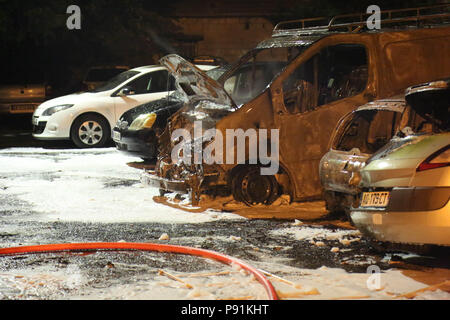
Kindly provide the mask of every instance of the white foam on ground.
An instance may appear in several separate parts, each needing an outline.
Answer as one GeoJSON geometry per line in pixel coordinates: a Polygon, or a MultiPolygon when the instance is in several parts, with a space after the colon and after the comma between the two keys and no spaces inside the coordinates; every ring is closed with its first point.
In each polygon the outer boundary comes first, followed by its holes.
{"type": "Polygon", "coordinates": [[[14,177],[2,180],[1,185],[3,194],[9,194],[31,204],[32,210],[41,213],[39,219],[49,220],[106,223],[135,222],[182,223],[201,223],[221,219],[244,219],[233,214],[216,212],[192,213],[155,203],[152,198],[160,193],[156,188],[144,187],[139,183],[141,170],[129,167],[126,163],[136,161],[136,158],[128,157],[113,149],[105,149],[89,150],[89,154],[83,150],[49,150],[38,148],[14,148],[0,151],[0,175],[7,175],[13,173],[14,177]],[[120,183],[121,179],[127,182],[137,181],[135,184],[115,187],[107,187],[107,183],[120,183]],[[24,171],[23,177],[16,174],[24,171]],[[54,177],[46,178],[49,174],[54,177]]]}
{"type": "MultiPolygon", "coordinates": [[[[129,167],[125,163],[135,161],[137,158],[127,157],[114,149],[82,150],[48,150],[37,148],[15,148],[0,150],[0,195],[13,196],[30,204],[32,210],[40,214],[32,216],[27,216],[27,220],[36,219],[47,221],[73,221],[107,223],[130,222],[185,223],[198,223],[221,219],[245,219],[236,215],[220,212],[192,213],[155,203],[152,198],[159,193],[157,189],[141,186],[139,182],[140,170],[129,167]],[[104,186],[111,182],[119,182],[123,179],[137,182],[131,185],[112,187],[104,186]]],[[[371,274],[361,273],[350,273],[338,268],[301,269],[282,264],[281,259],[272,256],[260,250],[261,262],[250,261],[251,264],[299,284],[300,288],[295,288],[271,279],[277,290],[294,299],[393,299],[399,295],[426,287],[426,285],[403,275],[399,270],[388,270],[381,273],[380,290],[370,290],[366,284],[371,274]],[[300,293],[312,293],[315,288],[317,293],[313,295],[300,293]]],[[[132,297],[138,299],[165,299],[210,298],[211,291],[206,290],[211,279],[205,279],[197,283],[199,290],[195,296],[188,296],[187,291],[171,290],[150,291],[156,289],[145,282],[141,282],[124,286],[115,286],[101,292],[96,291],[86,297],[124,299],[132,297]]],[[[299,240],[342,240],[361,236],[358,231],[348,230],[332,230],[302,225],[271,231],[275,235],[287,235],[299,240]]],[[[45,269],[29,275],[36,284],[36,277],[50,293],[65,287],[83,284],[82,276],[72,271],[42,278],[42,274],[46,274],[45,269]]],[[[238,283],[238,287],[228,286],[234,290],[240,289],[239,295],[249,295],[259,299],[266,299],[259,285],[253,279],[251,283],[238,283]]],[[[25,282],[12,273],[0,276],[0,284],[29,286],[29,282],[25,282]]],[[[440,291],[420,293],[416,299],[450,299],[450,294],[440,291]]],[[[221,240],[239,242],[237,238],[228,237],[221,240]]],[[[226,291],[226,297],[230,296],[226,291]]]]}
{"type": "Polygon", "coordinates": [[[335,230],[333,231],[325,228],[301,226],[293,226],[295,227],[284,228],[271,231],[271,234],[277,236],[290,236],[298,240],[337,240],[337,241],[353,237],[357,237],[362,236],[360,232],[356,230],[335,230]]]}

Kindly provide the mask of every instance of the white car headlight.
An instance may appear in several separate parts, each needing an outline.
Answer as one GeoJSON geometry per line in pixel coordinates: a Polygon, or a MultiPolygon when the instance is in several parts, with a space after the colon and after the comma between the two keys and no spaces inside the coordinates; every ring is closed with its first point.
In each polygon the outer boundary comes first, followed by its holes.
{"type": "Polygon", "coordinates": [[[72,104],[67,104],[63,105],[60,105],[52,107],[49,108],[45,110],[42,114],[44,116],[50,116],[57,112],[64,110],[65,110],[72,107],[74,105],[72,104]]]}
{"type": "Polygon", "coordinates": [[[129,128],[129,130],[134,130],[132,131],[140,130],[145,128],[148,129],[152,128],[153,125],[156,120],[157,116],[155,113],[151,113],[147,114],[143,114],[137,117],[131,124],[129,128]]]}

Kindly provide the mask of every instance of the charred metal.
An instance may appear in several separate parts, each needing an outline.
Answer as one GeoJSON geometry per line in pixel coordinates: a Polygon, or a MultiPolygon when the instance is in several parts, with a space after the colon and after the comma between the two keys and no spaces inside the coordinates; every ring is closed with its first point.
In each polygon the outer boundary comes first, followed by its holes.
{"type": "MultiPolygon", "coordinates": [[[[360,172],[369,157],[385,145],[394,135],[405,104],[403,98],[388,99],[403,94],[407,87],[445,77],[450,74],[447,45],[450,39],[450,27],[446,25],[432,25],[433,21],[428,24],[429,28],[415,27],[393,27],[394,21],[386,21],[387,28],[368,33],[361,23],[336,24],[334,19],[328,24],[305,27],[300,20],[287,23],[302,27],[289,28],[285,22],[276,26],[272,37],[262,42],[244,56],[215,82],[180,56],[170,55],[161,59],[161,63],[169,69],[176,79],[177,89],[183,93],[184,107],[169,119],[165,131],[160,137],[160,149],[155,174],[147,174],[146,180],[165,191],[180,191],[192,193],[193,204],[199,199],[201,193],[217,194],[221,190],[231,194],[238,200],[250,205],[259,203],[270,204],[281,194],[288,194],[293,202],[321,199],[332,191],[336,203],[349,207],[354,195],[359,192],[360,172]],[[202,148],[215,141],[215,136],[204,139],[193,134],[195,121],[201,121],[204,132],[212,128],[225,135],[227,129],[256,130],[279,129],[279,171],[271,176],[259,175],[258,170],[265,165],[263,159],[251,159],[249,150],[251,141],[246,140],[246,163],[187,164],[173,161],[170,156],[174,146],[181,142],[187,144],[186,148],[202,148]],[[338,121],[348,114],[358,119],[362,132],[356,127],[347,127],[338,121]],[[193,140],[172,139],[173,132],[182,128],[188,130],[193,140]],[[336,143],[330,146],[330,137],[336,143]]],[[[229,152],[224,142],[222,150],[229,152]]],[[[421,20],[426,21],[428,16],[422,16],[421,20]]]]}

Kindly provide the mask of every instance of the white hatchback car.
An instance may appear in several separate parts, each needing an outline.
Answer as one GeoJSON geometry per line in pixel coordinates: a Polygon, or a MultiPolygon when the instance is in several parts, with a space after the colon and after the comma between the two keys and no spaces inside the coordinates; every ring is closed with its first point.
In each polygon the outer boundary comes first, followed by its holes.
{"type": "MultiPolygon", "coordinates": [[[[56,98],[42,103],[35,111],[32,118],[33,126],[33,137],[40,140],[72,140],[79,148],[103,147],[111,137],[111,130],[122,114],[132,108],[145,103],[160,99],[175,89],[174,79],[168,75],[166,67],[153,65],[135,68],[121,73],[92,91],[77,93],[56,98]]],[[[207,69],[214,68],[214,66],[197,66],[201,69],[207,69]]]]}

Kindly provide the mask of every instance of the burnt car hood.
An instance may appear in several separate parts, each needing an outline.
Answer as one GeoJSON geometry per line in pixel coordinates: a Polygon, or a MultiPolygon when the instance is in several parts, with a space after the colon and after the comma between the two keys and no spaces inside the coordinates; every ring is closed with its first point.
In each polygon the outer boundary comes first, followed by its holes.
{"type": "Polygon", "coordinates": [[[411,87],[406,90],[405,97],[407,102],[420,116],[436,125],[440,130],[449,132],[450,128],[450,121],[449,117],[450,109],[450,78],[447,79],[435,81],[411,87]]]}
{"type": "Polygon", "coordinates": [[[167,68],[169,72],[173,75],[176,81],[176,87],[184,96],[184,101],[190,105],[194,109],[199,107],[205,110],[210,109],[227,111],[231,112],[237,109],[234,102],[225,90],[221,84],[211,78],[204,72],[192,64],[176,54],[170,54],[160,59],[159,62],[167,68]],[[207,101],[211,103],[202,103],[198,104],[199,101],[207,101]]]}

